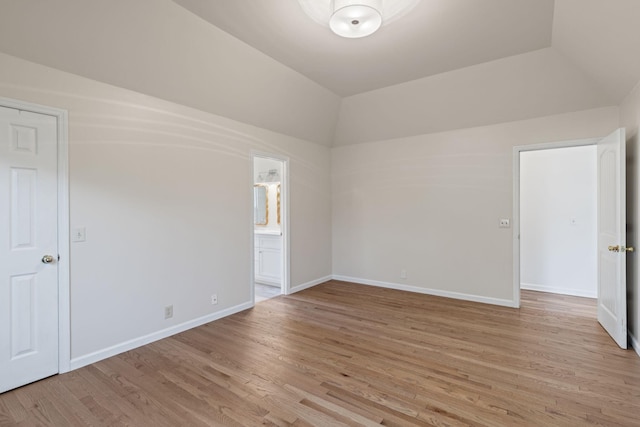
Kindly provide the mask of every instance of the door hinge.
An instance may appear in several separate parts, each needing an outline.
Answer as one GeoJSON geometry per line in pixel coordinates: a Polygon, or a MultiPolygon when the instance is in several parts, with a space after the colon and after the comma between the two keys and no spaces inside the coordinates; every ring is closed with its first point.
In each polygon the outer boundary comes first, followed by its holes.
{"type": "Polygon", "coordinates": [[[60,256],[58,253],[57,257],[57,261],[60,261],[60,256]]]}

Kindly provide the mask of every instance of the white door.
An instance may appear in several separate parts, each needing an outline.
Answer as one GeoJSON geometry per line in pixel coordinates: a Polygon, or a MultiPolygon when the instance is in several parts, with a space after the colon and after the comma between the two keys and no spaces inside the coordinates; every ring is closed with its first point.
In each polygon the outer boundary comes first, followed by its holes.
{"type": "Polygon", "coordinates": [[[57,216],[57,121],[55,117],[8,108],[0,107],[0,393],[57,373],[58,369],[58,284],[57,259],[58,255],[57,216]]]}
{"type": "Polygon", "coordinates": [[[627,348],[626,301],[626,229],[625,176],[625,129],[619,129],[598,143],[598,299],[598,320],[605,329],[621,348],[627,348]]]}

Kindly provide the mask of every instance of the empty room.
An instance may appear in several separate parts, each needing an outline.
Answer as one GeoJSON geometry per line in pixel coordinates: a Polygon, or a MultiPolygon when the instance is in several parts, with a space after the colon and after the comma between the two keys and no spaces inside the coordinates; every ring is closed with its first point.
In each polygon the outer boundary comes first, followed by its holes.
{"type": "Polygon", "coordinates": [[[627,0],[0,0],[0,426],[287,426],[529,426],[638,425],[640,410],[640,275],[638,262],[640,215],[638,156],[640,113],[640,1],[627,0]]]}

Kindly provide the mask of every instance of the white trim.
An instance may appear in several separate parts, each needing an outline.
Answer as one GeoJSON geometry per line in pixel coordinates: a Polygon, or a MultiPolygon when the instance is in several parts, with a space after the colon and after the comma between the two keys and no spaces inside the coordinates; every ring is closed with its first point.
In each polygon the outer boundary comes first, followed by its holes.
{"type": "Polygon", "coordinates": [[[550,286],[535,284],[525,283],[521,283],[520,288],[525,290],[529,290],[550,293],[573,296],[591,298],[597,298],[597,290],[589,291],[575,289],[565,288],[550,286]]]}
{"type": "MultiPolygon", "coordinates": [[[[252,185],[250,186],[251,204],[253,209],[253,185],[256,181],[254,174],[254,161],[256,157],[274,160],[282,162],[281,190],[280,194],[281,200],[281,231],[282,237],[281,294],[286,295],[291,294],[290,273],[290,224],[289,220],[290,216],[290,199],[289,158],[281,155],[251,150],[250,156],[251,160],[250,165],[251,169],[252,185]]],[[[251,261],[250,266],[250,287],[251,301],[255,302],[255,235],[254,230],[255,228],[253,215],[251,215],[251,238],[250,257],[251,261]]]]}
{"type": "Polygon", "coordinates": [[[292,294],[312,287],[320,284],[324,283],[333,279],[333,275],[328,275],[328,276],[310,281],[293,287],[290,290],[290,294],[292,294]]]}
{"type": "Polygon", "coordinates": [[[73,370],[89,365],[116,355],[148,344],[171,336],[228,316],[248,309],[255,305],[251,302],[247,302],[236,306],[231,307],[215,313],[210,314],[143,336],[79,357],[72,359],[70,365],[73,370]]]}
{"type": "Polygon", "coordinates": [[[70,249],[69,245],[70,237],[69,172],[68,155],[68,114],[63,110],[58,119],[58,243],[58,252],[60,259],[58,267],[59,281],[63,285],[59,287],[59,372],[64,373],[70,370],[71,351],[70,298],[70,249]]]}
{"type": "Polygon", "coordinates": [[[513,146],[513,158],[512,162],[513,172],[513,203],[512,207],[513,213],[512,229],[513,247],[512,255],[513,261],[513,306],[520,308],[520,288],[521,284],[520,271],[520,153],[522,152],[543,150],[561,148],[577,147],[581,146],[596,145],[601,138],[588,138],[590,139],[572,140],[537,144],[518,146],[513,146]]]}
{"type": "Polygon", "coordinates": [[[337,275],[333,275],[333,279],[336,280],[391,289],[406,291],[424,294],[461,300],[483,303],[514,308],[517,308],[512,300],[493,298],[469,294],[432,289],[395,283],[377,281],[373,280],[337,275]]]}
{"type": "Polygon", "coordinates": [[[58,223],[58,254],[60,258],[58,265],[58,369],[59,373],[69,372],[70,368],[71,347],[70,334],[70,308],[69,237],[69,175],[68,152],[68,114],[66,110],[8,98],[0,97],[0,106],[52,116],[57,119],[57,165],[58,173],[57,177],[58,189],[57,207],[58,223]]]}
{"type": "Polygon", "coordinates": [[[630,330],[628,332],[630,342],[632,347],[635,351],[640,358],[640,341],[634,336],[630,330]]]}
{"type": "Polygon", "coordinates": [[[251,184],[249,187],[249,192],[250,200],[249,204],[251,211],[249,225],[250,223],[250,258],[249,281],[248,285],[250,290],[250,302],[256,303],[255,298],[255,217],[254,219],[255,211],[255,191],[253,186],[256,180],[254,169],[255,169],[254,162],[255,163],[253,150],[250,154],[249,171],[249,175],[251,178],[251,184]]]}

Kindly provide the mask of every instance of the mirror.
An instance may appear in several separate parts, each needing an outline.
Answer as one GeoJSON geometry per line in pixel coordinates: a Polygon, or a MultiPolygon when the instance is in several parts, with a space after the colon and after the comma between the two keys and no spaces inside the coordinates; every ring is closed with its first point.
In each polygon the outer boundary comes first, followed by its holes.
{"type": "Polygon", "coordinates": [[[268,221],[268,186],[263,184],[254,184],[254,221],[255,225],[267,225],[268,221]]]}

